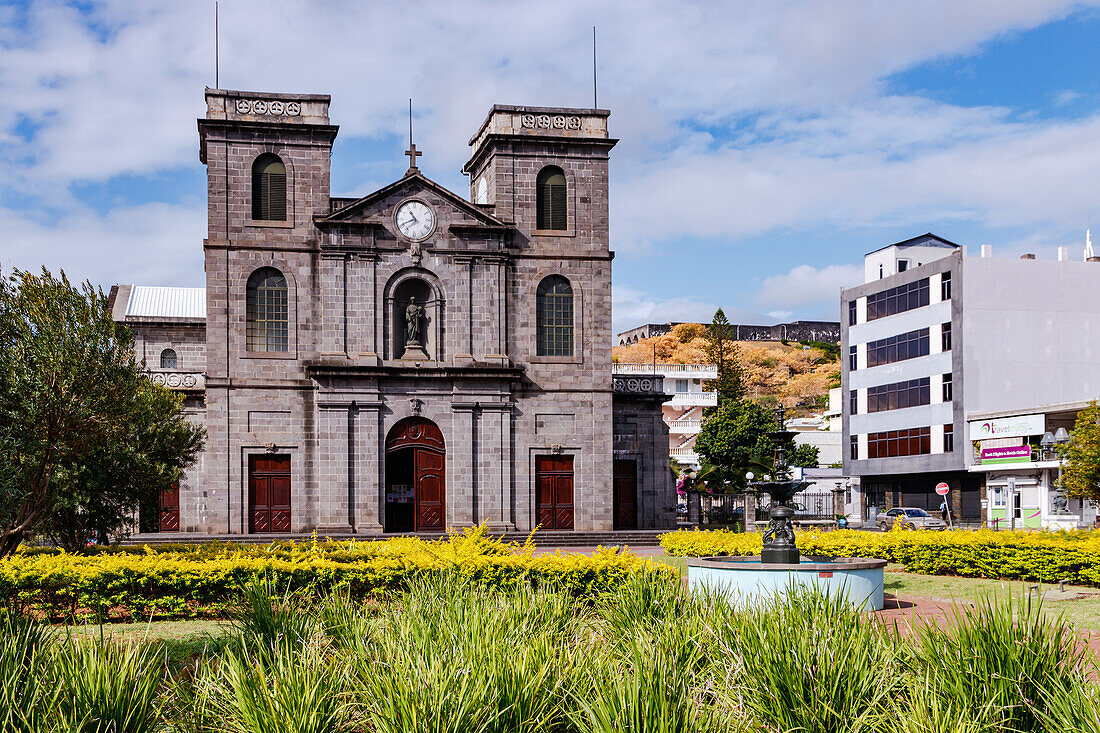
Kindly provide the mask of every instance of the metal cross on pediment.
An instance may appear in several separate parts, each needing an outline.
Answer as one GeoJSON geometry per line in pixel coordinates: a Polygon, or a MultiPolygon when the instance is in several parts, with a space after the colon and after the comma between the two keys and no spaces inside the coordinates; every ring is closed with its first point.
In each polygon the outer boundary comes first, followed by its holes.
{"type": "Polygon", "coordinates": [[[407,173],[417,172],[418,168],[416,164],[416,157],[422,156],[422,152],[418,152],[414,143],[410,143],[410,147],[404,154],[410,157],[410,165],[407,173]]]}
{"type": "Polygon", "coordinates": [[[409,102],[409,138],[410,144],[409,148],[405,153],[410,159],[410,165],[406,175],[419,171],[418,170],[415,159],[423,154],[417,150],[413,140],[413,130],[412,101],[410,97],[409,102]]]}

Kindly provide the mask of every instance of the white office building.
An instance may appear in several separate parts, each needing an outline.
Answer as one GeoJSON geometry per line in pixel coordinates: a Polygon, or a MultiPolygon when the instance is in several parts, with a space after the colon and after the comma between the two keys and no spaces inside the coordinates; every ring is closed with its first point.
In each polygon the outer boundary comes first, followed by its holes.
{"type": "MultiPolygon", "coordinates": [[[[1100,258],[1071,257],[1064,247],[1056,260],[993,257],[991,246],[982,246],[980,257],[968,257],[965,248],[929,233],[874,251],[865,257],[865,284],[841,292],[844,474],[861,477],[864,516],[888,506],[915,506],[935,510],[942,500],[932,491],[938,482],[948,483],[954,515],[970,523],[989,522],[991,505],[986,495],[987,471],[975,470],[994,437],[972,434],[972,422],[987,416],[1044,415],[1027,429],[1039,435],[996,436],[1037,446],[1043,435],[1065,419],[1053,406],[1081,404],[1100,394],[1100,258]]],[[[1049,514],[1056,500],[1048,479],[1046,492],[1033,500],[1049,514]]],[[[1074,502],[1060,509],[1088,524],[1089,508],[1074,502]]]]}

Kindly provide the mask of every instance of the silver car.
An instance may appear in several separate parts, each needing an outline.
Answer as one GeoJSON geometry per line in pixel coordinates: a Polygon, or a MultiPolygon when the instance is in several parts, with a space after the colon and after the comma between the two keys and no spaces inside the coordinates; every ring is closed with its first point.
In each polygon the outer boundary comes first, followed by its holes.
{"type": "Polygon", "coordinates": [[[946,529],[946,523],[939,517],[931,515],[924,509],[908,507],[895,507],[884,513],[878,514],[876,518],[876,526],[881,530],[885,531],[891,529],[898,517],[902,518],[901,527],[908,530],[925,529],[942,531],[946,529]]]}

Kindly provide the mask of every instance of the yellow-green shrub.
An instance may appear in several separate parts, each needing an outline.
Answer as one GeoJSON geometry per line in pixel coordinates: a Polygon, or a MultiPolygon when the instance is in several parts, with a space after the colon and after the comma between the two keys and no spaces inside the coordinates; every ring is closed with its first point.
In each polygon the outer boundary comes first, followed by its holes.
{"type": "MultiPolygon", "coordinates": [[[[1100,586],[1100,531],[1053,532],[980,530],[962,532],[895,531],[880,533],[847,530],[797,533],[798,545],[803,555],[833,557],[875,557],[902,564],[910,572],[1051,582],[1066,580],[1079,584],[1100,586]]],[[[660,535],[660,543],[670,555],[684,556],[757,555],[761,549],[760,534],[691,530],[660,535]]]]}
{"type": "Polygon", "coordinates": [[[269,575],[280,589],[302,589],[319,595],[335,589],[347,590],[354,598],[402,590],[411,577],[453,570],[495,589],[520,584],[552,584],[578,596],[595,596],[616,587],[626,576],[641,571],[675,576],[673,569],[627,554],[604,549],[592,556],[551,554],[535,555],[532,547],[492,541],[476,530],[439,541],[405,538],[368,542],[333,542],[281,543],[259,546],[229,545],[179,547],[173,552],[151,547],[142,552],[95,552],[87,554],[56,552],[19,553],[0,562],[0,595],[36,613],[52,617],[83,616],[141,619],[218,615],[235,602],[240,588],[256,576],[269,575]]]}

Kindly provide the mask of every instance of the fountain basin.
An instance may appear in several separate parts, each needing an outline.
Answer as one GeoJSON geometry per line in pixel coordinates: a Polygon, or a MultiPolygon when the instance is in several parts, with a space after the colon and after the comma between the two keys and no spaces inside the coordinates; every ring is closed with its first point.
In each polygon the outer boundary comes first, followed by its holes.
{"type": "Polygon", "coordinates": [[[798,564],[762,563],[759,557],[685,557],[688,568],[688,583],[691,588],[707,587],[728,592],[738,600],[750,604],[772,598],[795,587],[815,588],[829,596],[840,597],[862,610],[882,610],[884,606],[884,574],[885,560],[857,558],[802,558],[798,564]]]}

